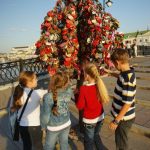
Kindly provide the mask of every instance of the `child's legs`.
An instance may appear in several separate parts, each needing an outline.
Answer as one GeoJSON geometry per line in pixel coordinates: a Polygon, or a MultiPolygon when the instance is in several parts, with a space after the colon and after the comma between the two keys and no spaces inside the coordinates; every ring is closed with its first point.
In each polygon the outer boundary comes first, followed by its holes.
{"type": "Polygon", "coordinates": [[[26,150],[36,149],[41,150],[43,149],[42,144],[42,138],[41,138],[42,136],[41,131],[41,127],[39,126],[30,126],[28,127],[20,126],[19,130],[20,130],[21,137],[23,141],[23,149],[26,150]]]}
{"type": "Polygon", "coordinates": [[[115,136],[116,148],[118,150],[127,150],[128,148],[128,134],[131,127],[134,121],[134,119],[130,119],[132,120],[125,121],[121,121],[118,126],[115,132],[115,136]]]}
{"type": "Polygon", "coordinates": [[[66,128],[61,131],[60,131],[59,135],[59,139],[60,145],[61,150],[68,150],[69,149],[68,146],[68,137],[70,129],[70,126],[66,128]]]}
{"type": "Polygon", "coordinates": [[[87,150],[93,150],[94,148],[94,136],[95,126],[91,124],[92,125],[84,124],[84,149],[87,150]]]}
{"type": "Polygon", "coordinates": [[[58,138],[59,132],[55,131],[57,132],[53,131],[55,132],[47,130],[45,143],[44,148],[44,150],[54,150],[56,142],[58,138]]]}
{"type": "Polygon", "coordinates": [[[102,125],[103,125],[103,121],[101,121],[97,123],[95,129],[94,137],[95,145],[97,150],[103,150],[104,148],[101,138],[100,137],[100,133],[99,135],[102,125]]]}
{"type": "Polygon", "coordinates": [[[135,50],[135,57],[137,57],[137,48],[135,48],[134,52],[135,50]]]}
{"type": "Polygon", "coordinates": [[[36,149],[40,150],[43,150],[42,139],[42,135],[41,126],[31,126],[33,127],[29,127],[29,130],[32,143],[32,149],[34,150],[38,150],[36,149]]]}
{"type": "Polygon", "coordinates": [[[20,133],[23,143],[23,150],[32,150],[32,144],[30,135],[28,127],[26,127],[20,126],[19,129],[20,133]]]}

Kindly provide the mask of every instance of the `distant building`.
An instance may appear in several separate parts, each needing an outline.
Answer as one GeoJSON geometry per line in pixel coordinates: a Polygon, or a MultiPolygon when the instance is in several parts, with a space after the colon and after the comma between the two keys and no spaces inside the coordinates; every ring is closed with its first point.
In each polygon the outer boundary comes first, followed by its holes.
{"type": "Polygon", "coordinates": [[[10,53],[9,58],[14,59],[26,59],[30,58],[37,57],[37,55],[35,55],[35,51],[36,47],[34,46],[24,46],[20,47],[13,47],[10,52],[9,55],[10,53]]]}
{"type": "Polygon", "coordinates": [[[126,41],[130,41],[131,43],[132,45],[135,38],[137,42],[137,45],[142,46],[142,45],[145,46],[150,46],[150,30],[146,30],[144,31],[140,31],[128,33],[125,34],[124,44],[126,41]]]}
{"type": "Polygon", "coordinates": [[[140,31],[129,33],[127,33],[125,34],[124,43],[126,46],[126,41],[130,41],[128,42],[132,45],[134,40],[136,39],[137,49],[138,56],[139,55],[150,55],[150,30],[146,30],[144,31],[140,31]]]}
{"type": "Polygon", "coordinates": [[[8,54],[6,53],[0,53],[0,63],[4,63],[8,60],[7,59],[8,54]]]}
{"type": "Polygon", "coordinates": [[[144,34],[138,35],[138,38],[137,39],[138,45],[150,46],[150,31],[149,31],[144,34]]]}
{"type": "Polygon", "coordinates": [[[9,53],[0,53],[0,60],[1,64],[3,62],[13,61],[21,59],[25,59],[34,58],[38,56],[36,55],[35,54],[36,47],[34,46],[23,46],[21,47],[13,47],[9,53]]]}
{"type": "Polygon", "coordinates": [[[5,63],[5,58],[0,58],[0,63],[5,63]]]}

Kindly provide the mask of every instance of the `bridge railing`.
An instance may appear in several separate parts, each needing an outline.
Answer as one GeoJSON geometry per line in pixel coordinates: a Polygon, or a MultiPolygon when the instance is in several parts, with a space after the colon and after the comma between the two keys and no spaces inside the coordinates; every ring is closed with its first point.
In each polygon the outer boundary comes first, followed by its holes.
{"type": "Polygon", "coordinates": [[[144,55],[142,56],[149,55],[150,55],[150,46],[148,46],[140,45],[142,46],[138,46],[138,55],[144,55]]]}
{"type": "Polygon", "coordinates": [[[44,62],[42,62],[38,59],[40,58],[33,58],[31,59],[24,59],[26,60],[19,59],[21,60],[11,62],[3,63],[0,64],[0,85],[4,85],[9,83],[13,83],[13,82],[17,81],[19,74],[22,71],[32,71],[36,73],[38,75],[36,76],[46,75],[48,73],[46,69],[46,65],[48,65],[44,62]]]}

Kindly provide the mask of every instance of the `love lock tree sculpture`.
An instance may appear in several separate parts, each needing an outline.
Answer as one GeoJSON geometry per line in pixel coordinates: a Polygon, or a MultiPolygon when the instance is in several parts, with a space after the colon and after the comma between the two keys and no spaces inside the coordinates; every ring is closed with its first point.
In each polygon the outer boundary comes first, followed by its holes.
{"type": "Polygon", "coordinates": [[[36,49],[37,47],[36,53],[40,55],[40,59],[48,64],[47,68],[50,74],[51,75],[55,74],[56,70],[60,68],[66,68],[71,71],[76,70],[79,74],[80,70],[80,64],[83,59],[88,59],[95,62],[100,65],[103,64],[107,65],[108,67],[112,65],[110,59],[110,54],[113,49],[114,48],[122,46],[123,34],[120,34],[117,30],[119,26],[119,22],[110,14],[103,11],[101,3],[97,0],[58,0],[54,8],[48,12],[44,19],[44,21],[41,26],[41,35],[40,39],[36,42],[36,49]]]}

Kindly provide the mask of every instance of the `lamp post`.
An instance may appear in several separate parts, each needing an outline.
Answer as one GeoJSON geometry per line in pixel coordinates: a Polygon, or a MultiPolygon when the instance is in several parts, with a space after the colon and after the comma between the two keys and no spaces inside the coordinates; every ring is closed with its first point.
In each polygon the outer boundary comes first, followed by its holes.
{"type": "MultiPolygon", "coordinates": [[[[103,7],[102,11],[103,9],[102,15],[106,14],[105,13],[105,5],[108,5],[106,6],[111,7],[113,2],[110,0],[105,1],[107,0],[103,0],[103,7]]],[[[102,28],[104,24],[104,19],[102,19],[102,28]]]]}
{"type": "MultiPolygon", "coordinates": [[[[102,14],[102,33],[103,31],[104,23],[104,19],[105,9],[105,5],[109,6],[107,7],[111,7],[111,6],[113,2],[110,0],[103,0],[103,7],[102,11],[103,9],[102,14]]],[[[102,53],[102,58],[104,58],[104,53],[102,53]]]]}
{"type": "Polygon", "coordinates": [[[113,2],[110,0],[105,1],[107,0],[103,0],[103,12],[105,12],[105,5],[108,5],[106,6],[111,7],[113,2]]]}
{"type": "MultiPolygon", "coordinates": [[[[105,1],[107,0],[103,0],[103,7],[102,11],[103,9],[102,15],[106,14],[105,13],[105,5],[109,6],[107,7],[111,7],[111,6],[113,2],[110,0],[105,1]]],[[[102,19],[102,28],[104,24],[104,19],[102,19]]]]}

